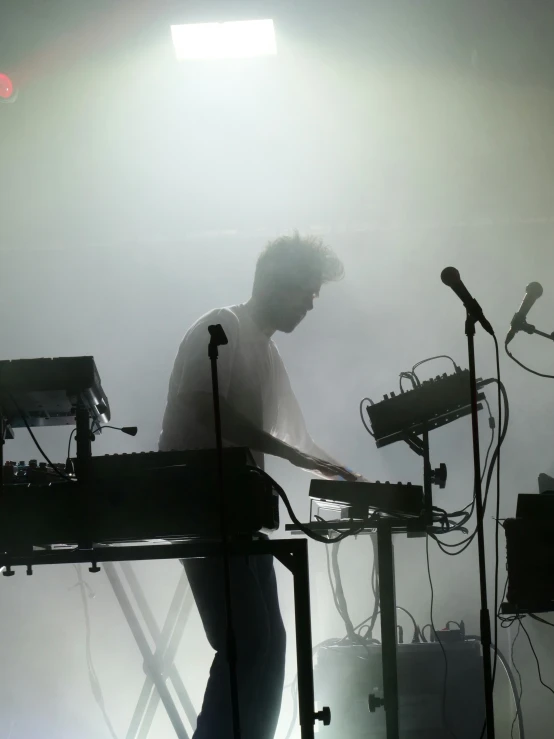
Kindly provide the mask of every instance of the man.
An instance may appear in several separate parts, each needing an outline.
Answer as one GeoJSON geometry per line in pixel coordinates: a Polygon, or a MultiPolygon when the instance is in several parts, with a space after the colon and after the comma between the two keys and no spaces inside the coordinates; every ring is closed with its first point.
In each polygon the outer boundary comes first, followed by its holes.
{"type": "MultiPolygon", "coordinates": [[[[264,467],[264,453],[281,457],[300,467],[325,477],[357,478],[316,445],[309,434],[282,360],[272,338],[276,331],[291,333],[312,308],[322,284],[343,278],[343,266],[333,252],[315,237],[302,237],[296,233],[270,242],[258,258],[251,297],[246,303],[212,311],[199,319],[188,331],[179,349],[169,384],[169,391],[159,446],[160,450],[210,448],[215,446],[210,364],[207,355],[208,325],[220,323],[228,337],[228,345],[220,347],[218,364],[223,438],[225,445],[249,447],[259,466],[264,467]]],[[[277,725],[283,690],[286,636],[280,613],[272,557],[231,558],[233,620],[237,649],[237,668],[242,739],[272,739],[277,725]]],[[[231,705],[228,667],[226,657],[226,626],[222,566],[220,562],[207,560],[185,560],[184,565],[211,647],[216,651],[194,739],[230,739],[232,735],[231,705]]]]}

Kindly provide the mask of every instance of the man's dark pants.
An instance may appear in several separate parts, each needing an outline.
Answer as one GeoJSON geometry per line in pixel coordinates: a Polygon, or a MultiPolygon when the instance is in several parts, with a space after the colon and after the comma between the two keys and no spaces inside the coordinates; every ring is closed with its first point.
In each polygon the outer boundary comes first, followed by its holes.
{"type": "MultiPolygon", "coordinates": [[[[237,672],[239,691],[241,739],[273,739],[279,716],[284,682],[286,635],[279,608],[276,580],[272,556],[231,556],[232,612],[237,651],[237,672]]],[[[232,739],[233,735],[229,672],[226,654],[226,616],[224,592],[223,564],[220,559],[184,559],[184,565],[209,643],[216,652],[211,668],[194,739],[232,739]]]]}

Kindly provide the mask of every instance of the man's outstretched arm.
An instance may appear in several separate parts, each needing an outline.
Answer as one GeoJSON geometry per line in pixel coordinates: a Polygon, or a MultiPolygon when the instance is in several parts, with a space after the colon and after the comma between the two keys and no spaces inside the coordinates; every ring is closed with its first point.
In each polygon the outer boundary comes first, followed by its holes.
{"type": "MultiPolygon", "coordinates": [[[[285,459],[294,465],[326,478],[341,477],[348,479],[354,479],[358,477],[334,461],[303,452],[259,428],[237,410],[224,398],[220,398],[222,433],[224,440],[239,446],[244,446],[256,451],[285,459]]],[[[189,413],[193,414],[196,422],[209,429],[213,428],[213,398],[210,393],[199,392],[182,395],[183,404],[189,413]]]]}

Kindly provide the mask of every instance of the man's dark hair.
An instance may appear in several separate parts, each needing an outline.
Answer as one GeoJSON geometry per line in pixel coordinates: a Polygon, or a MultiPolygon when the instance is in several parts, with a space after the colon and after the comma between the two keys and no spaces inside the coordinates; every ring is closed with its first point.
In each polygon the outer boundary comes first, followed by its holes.
{"type": "Polygon", "coordinates": [[[342,279],[344,275],[344,268],[342,263],[333,251],[319,237],[311,235],[301,236],[297,230],[292,236],[282,236],[268,243],[258,258],[256,266],[253,289],[254,293],[262,291],[273,284],[284,284],[309,278],[318,280],[321,284],[342,279]]]}

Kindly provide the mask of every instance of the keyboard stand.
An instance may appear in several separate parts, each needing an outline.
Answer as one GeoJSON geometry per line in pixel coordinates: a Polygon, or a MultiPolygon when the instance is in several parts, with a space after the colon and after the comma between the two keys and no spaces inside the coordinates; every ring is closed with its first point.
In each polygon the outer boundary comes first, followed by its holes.
{"type": "MultiPolygon", "coordinates": [[[[328,723],[330,719],[328,708],[315,713],[309,579],[307,539],[286,539],[230,541],[230,555],[272,555],[290,571],[293,577],[297,667],[299,720],[301,739],[314,739],[314,726],[316,719],[328,723]]],[[[179,559],[206,557],[217,557],[222,555],[222,543],[189,540],[174,544],[99,546],[93,548],[36,550],[23,554],[0,552],[0,567],[5,566],[4,576],[14,574],[13,568],[23,566],[32,575],[32,567],[45,564],[90,563],[94,572],[99,570],[98,563],[117,562],[126,562],[138,560],[179,559]]],[[[153,680],[162,698],[168,689],[163,680],[156,682],[155,671],[150,676],[153,680]]],[[[137,630],[134,635],[146,643],[144,633],[137,630]]]]}
{"type": "MultiPolygon", "coordinates": [[[[405,519],[396,519],[391,516],[372,523],[363,530],[369,534],[376,530],[377,545],[376,560],[381,618],[381,645],[383,688],[383,700],[371,693],[369,697],[369,710],[373,712],[380,707],[385,707],[386,739],[400,739],[398,692],[397,657],[397,626],[393,534],[422,534],[416,530],[409,531],[405,519]]],[[[346,519],[342,521],[316,521],[303,524],[303,529],[307,528],[322,535],[328,535],[330,531],[360,533],[360,522],[352,522],[346,519]]],[[[302,532],[296,524],[286,524],[285,530],[298,534],[302,532]]]]}
{"type": "Polygon", "coordinates": [[[120,569],[154,644],[153,652],[114,563],[106,562],[104,566],[108,578],[142,656],[145,679],[135,711],[126,734],[126,739],[145,739],[149,734],[157,708],[161,699],[178,739],[188,739],[188,734],[166,684],[170,680],[188,721],[194,730],[196,726],[197,715],[174,661],[193,603],[193,597],[184,570],[181,574],[162,629],[158,625],[134,570],[129,562],[120,562],[120,569]]]}

